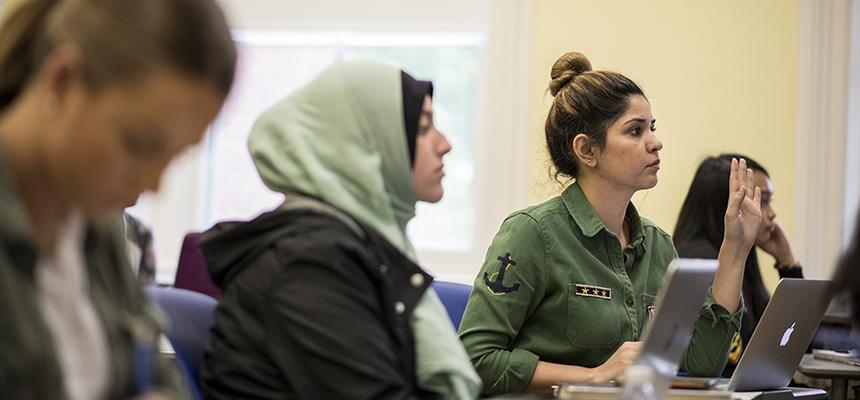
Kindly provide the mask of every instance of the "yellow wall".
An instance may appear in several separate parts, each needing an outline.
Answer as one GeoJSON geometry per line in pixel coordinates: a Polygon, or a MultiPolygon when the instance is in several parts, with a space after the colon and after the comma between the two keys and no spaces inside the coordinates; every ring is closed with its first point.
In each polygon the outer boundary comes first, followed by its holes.
{"type": "MultiPolygon", "coordinates": [[[[660,0],[644,2],[613,0],[534,0],[529,124],[530,145],[529,174],[534,186],[528,196],[533,203],[558,193],[560,188],[549,177],[542,127],[551,98],[546,92],[551,64],[565,51],[574,50],[586,53],[594,67],[620,71],[640,84],[651,101],[660,136],[664,143],[660,181],[656,188],[637,195],[633,200],[642,213],[670,233],[696,167],[705,156],[730,151],[746,153],[769,169],[775,190],[775,204],[779,220],[791,235],[793,225],[795,160],[795,124],[799,7],[797,0],[765,0],[752,2],[744,0],[660,0]]],[[[764,276],[769,288],[773,288],[777,279],[772,259],[760,256],[764,276]]]]}
{"type": "Polygon", "coordinates": [[[4,17],[12,7],[24,0],[0,0],[0,18],[4,17]]]}

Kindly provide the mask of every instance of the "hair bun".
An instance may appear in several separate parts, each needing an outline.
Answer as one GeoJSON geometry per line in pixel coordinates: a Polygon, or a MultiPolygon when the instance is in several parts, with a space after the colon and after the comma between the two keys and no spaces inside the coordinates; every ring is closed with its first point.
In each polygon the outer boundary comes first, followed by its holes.
{"type": "Polygon", "coordinates": [[[585,55],[579,52],[572,51],[564,54],[553,64],[550,75],[551,79],[549,86],[550,93],[554,96],[572,80],[577,75],[592,70],[591,63],[585,55]]]}

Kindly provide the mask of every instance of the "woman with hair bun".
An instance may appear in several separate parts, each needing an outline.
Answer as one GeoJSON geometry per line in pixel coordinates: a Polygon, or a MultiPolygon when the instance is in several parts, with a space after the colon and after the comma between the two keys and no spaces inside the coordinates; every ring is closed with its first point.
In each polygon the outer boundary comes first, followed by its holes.
{"type": "MultiPolygon", "coordinates": [[[[620,73],[593,69],[589,61],[582,53],[570,52],[560,57],[552,67],[549,91],[555,97],[545,124],[546,145],[560,183],[564,177],[573,181],[560,195],[541,204],[515,212],[506,218],[492,243],[474,284],[460,329],[460,336],[484,384],[484,394],[546,391],[553,384],[565,381],[606,382],[623,373],[640,352],[642,330],[670,262],[678,257],[669,234],[639,215],[630,198],[638,191],[655,187],[663,143],[655,134],[656,129],[650,103],[638,85],[620,73]]],[[[732,337],[738,329],[743,308],[740,291],[745,261],[761,224],[760,192],[753,183],[753,174],[743,159],[732,161],[727,210],[717,273],[698,318],[688,349],[682,361],[682,369],[695,376],[718,376],[725,366],[732,337]]]]}

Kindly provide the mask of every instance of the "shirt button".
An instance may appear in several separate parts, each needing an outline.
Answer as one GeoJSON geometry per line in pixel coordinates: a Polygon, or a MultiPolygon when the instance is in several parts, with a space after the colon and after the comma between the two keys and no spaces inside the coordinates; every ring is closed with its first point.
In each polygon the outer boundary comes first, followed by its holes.
{"type": "Polygon", "coordinates": [[[405,304],[402,302],[399,301],[395,303],[395,310],[397,314],[403,314],[403,313],[405,310],[405,304]]]}
{"type": "Polygon", "coordinates": [[[628,296],[626,300],[626,303],[627,305],[632,307],[634,304],[634,300],[633,296],[628,296]]]}
{"type": "Polygon", "coordinates": [[[388,268],[387,265],[383,264],[382,264],[378,266],[379,271],[383,274],[385,274],[388,272],[388,268]]]}
{"type": "Polygon", "coordinates": [[[410,278],[411,285],[416,288],[417,288],[423,285],[424,281],[424,277],[422,274],[418,273],[414,273],[410,278]]]}

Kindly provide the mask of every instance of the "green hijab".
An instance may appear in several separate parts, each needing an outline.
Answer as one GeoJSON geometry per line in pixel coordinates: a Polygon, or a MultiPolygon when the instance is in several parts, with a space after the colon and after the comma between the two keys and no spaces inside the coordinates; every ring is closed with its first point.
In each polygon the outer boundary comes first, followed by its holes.
{"type": "Polygon", "coordinates": [[[249,140],[251,154],[262,180],[271,190],[282,193],[299,192],[316,197],[375,229],[405,254],[414,259],[414,250],[405,235],[406,224],[414,216],[416,200],[412,183],[401,97],[400,71],[393,67],[366,62],[339,63],[328,69],[306,86],[264,112],[253,127],[249,140]]]}
{"type": "MultiPolygon", "coordinates": [[[[400,70],[395,67],[371,62],[346,62],[333,65],[307,85],[264,112],[254,125],[248,143],[251,154],[263,182],[272,190],[286,194],[298,192],[316,197],[376,230],[404,254],[415,261],[415,252],[405,233],[406,225],[415,213],[416,196],[413,187],[404,120],[400,70]]],[[[412,316],[411,323],[416,345],[416,374],[419,387],[441,394],[446,399],[475,398],[480,390],[481,383],[453,329],[441,303],[433,290],[428,290],[419,302],[412,316]]]]}

